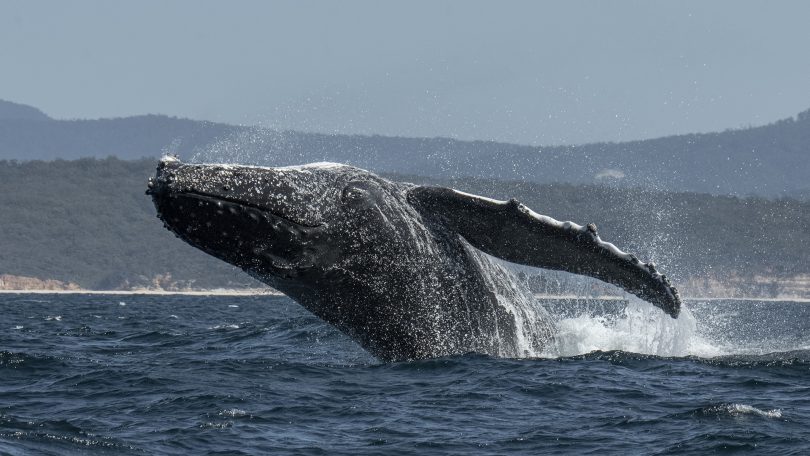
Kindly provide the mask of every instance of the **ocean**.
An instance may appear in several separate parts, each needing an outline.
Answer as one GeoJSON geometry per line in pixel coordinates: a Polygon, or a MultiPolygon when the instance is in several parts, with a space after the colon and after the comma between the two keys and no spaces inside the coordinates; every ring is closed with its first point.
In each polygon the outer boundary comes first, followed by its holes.
{"type": "Polygon", "coordinates": [[[504,359],[473,354],[423,361],[384,363],[374,359],[349,339],[283,296],[0,294],[0,454],[18,455],[129,454],[350,454],[705,454],[715,452],[754,452],[758,454],[810,454],[810,304],[773,301],[688,301],[682,317],[676,320],[641,302],[540,300],[558,320],[559,334],[543,355],[519,359],[504,359]]]}

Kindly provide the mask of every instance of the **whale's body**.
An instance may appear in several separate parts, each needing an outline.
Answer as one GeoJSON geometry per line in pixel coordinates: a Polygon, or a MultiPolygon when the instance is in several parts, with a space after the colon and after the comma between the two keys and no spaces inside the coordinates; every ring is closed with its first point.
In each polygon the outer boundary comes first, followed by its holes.
{"type": "Polygon", "coordinates": [[[279,168],[221,165],[184,164],[175,159],[163,158],[148,191],[164,224],[186,242],[245,270],[254,277],[287,294],[317,316],[342,330],[375,356],[387,360],[419,359],[472,352],[511,357],[540,352],[553,335],[553,326],[543,309],[532,303],[526,290],[491,255],[513,262],[588,275],[616,284],[677,316],[681,304],[676,291],[652,264],[645,264],[599,239],[594,226],[583,227],[536,214],[515,201],[501,202],[448,189],[393,182],[354,167],[328,163],[279,168]]]}

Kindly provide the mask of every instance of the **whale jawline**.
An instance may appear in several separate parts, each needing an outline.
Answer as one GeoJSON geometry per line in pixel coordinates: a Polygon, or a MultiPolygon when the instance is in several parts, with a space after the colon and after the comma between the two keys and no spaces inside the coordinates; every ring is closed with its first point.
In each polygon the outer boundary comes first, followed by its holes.
{"type": "Polygon", "coordinates": [[[174,197],[186,197],[213,203],[226,203],[228,204],[260,211],[287,224],[295,225],[301,228],[319,228],[323,226],[323,223],[315,224],[307,224],[300,221],[293,220],[277,213],[268,208],[255,204],[234,198],[207,194],[202,192],[192,191],[175,193],[174,197]]]}

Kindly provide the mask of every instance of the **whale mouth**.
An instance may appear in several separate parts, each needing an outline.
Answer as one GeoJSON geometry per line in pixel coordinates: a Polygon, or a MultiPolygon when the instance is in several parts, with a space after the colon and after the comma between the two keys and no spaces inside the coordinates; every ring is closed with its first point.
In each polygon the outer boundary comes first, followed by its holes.
{"type": "Polygon", "coordinates": [[[173,157],[164,157],[158,164],[155,174],[148,180],[146,193],[154,198],[165,196],[195,195],[267,211],[298,225],[312,228],[324,223],[324,205],[322,200],[332,197],[327,195],[331,181],[312,184],[307,181],[310,176],[310,172],[288,170],[284,168],[265,168],[248,166],[184,163],[173,157]]]}
{"type": "Polygon", "coordinates": [[[219,207],[230,207],[235,206],[240,208],[256,210],[287,223],[296,225],[303,228],[317,228],[323,226],[323,224],[307,224],[302,221],[292,219],[265,207],[238,199],[219,195],[211,195],[203,192],[193,191],[179,192],[174,195],[179,196],[183,196],[215,204],[219,207]]]}
{"type": "Polygon", "coordinates": [[[160,218],[164,223],[165,227],[190,244],[212,255],[243,268],[271,273],[276,276],[289,279],[316,266],[317,250],[313,244],[322,225],[305,225],[262,207],[232,198],[226,198],[193,191],[155,191],[151,189],[148,193],[152,196],[160,218]]]}
{"type": "Polygon", "coordinates": [[[262,175],[246,176],[251,169],[238,170],[225,166],[187,165],[172,157],[164,157],[159,163],[155,175],[148,180],[146,194],[150,196],[165,227],[178,237],[205,252],[238,267],[257,277],[268,275],[283,279],[293,279],[335,257],[327,245],[326,225],[320,217],[312,217],[311,212],[296,210],[301,202],[285,194],[293,188],[279,175],[263,175],[270,171],[262,169],[262,175]]]}
{"type": "MultiPolygon", "coordinates": [[[[257,221],[263,217],[271,222],[273,231],[283,230],[297,234],[299,238],[304,237],[304,230],[318,228],[323,224],[307,225],[298,221],[287,218],[261,206],[248,203],[232,198],[211,195],[194,191],[189,191],[177,195],[197,200],[214,205],[225,214],[249,217],[257,221]]],[[[286,257],[282,254],[275,254],[271,248],[262,252],[255,249],[253,253],[262,255],[267,260],[267,264],[283,275],[288,275],[295,271],[304,271],[315,267],[314,261],[304,256],[297,258],[286,257]]]]}

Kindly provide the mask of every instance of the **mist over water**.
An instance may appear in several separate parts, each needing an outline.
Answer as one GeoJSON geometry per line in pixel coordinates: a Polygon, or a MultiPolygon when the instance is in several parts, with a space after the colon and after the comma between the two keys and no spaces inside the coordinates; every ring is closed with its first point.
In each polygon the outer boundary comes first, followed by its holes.
{"type": "MultiPolygon", "coordinates": [[[[298,149],[296,142],[297,135],[293,132],[288,132],[259,127],[252,127],[231,134],[199,149],[192,155],[190,161],[198,163],[230,163],[243,165],[280,166],[303,164],[304,156],[289,152],[298,149]]],[[[323,150],[324,155],[329,152],[323,150]]]]}
{"type": "MultiPolygon", "coordinates": [[[[363,136],[336,137],[329,134],[303,134],[297,131],[279,130],[271,127],[253,126],[229,134],[212,143],[196,149],[190,157],[190,161],[205,163],[230,163],[246,165],[283,166],[325,161],[344,163],[372,171],[419,175],[439,176],[452,179],[478,176],[517,181],[532,180],[531,169],[536,169],[538,159],[543,159],[543,153],[516,153],[506,144],[493,150],[481,146],[487,143],[457,143],[445,137],[427,138],[410,138],[363,136]]],[[[171,153],[173,146],[165,151],[171,153]]]]}

